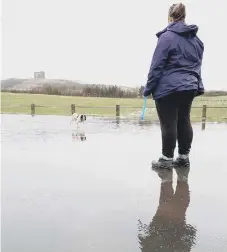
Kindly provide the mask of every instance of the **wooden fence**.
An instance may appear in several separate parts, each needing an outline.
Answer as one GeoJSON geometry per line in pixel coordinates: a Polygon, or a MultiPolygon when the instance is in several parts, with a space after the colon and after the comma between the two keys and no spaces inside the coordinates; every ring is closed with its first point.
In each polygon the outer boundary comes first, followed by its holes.
{"type": "MultiPolygon", "coordinates": [[[[72,114],[76,112],[76,108],[98,108],[102,109],[107,108],[115,109],[115,115],[117,120],[119,120],[121,115],[121,109],[141,109],[141,107],[126,106],[122,106],[119,104],[118,104],[115,106],[76,106],[75,104],[71,104],[71,105],[69,109],[71,111],[71,115],[72,114]]],[[[205,130],[206,126],[207,118],[207,109],[211,108],[214,109],[226,109],[227,111],[227,107],[215,107],[204,105],[200,106],[196,106],[198,107],[193,106],[192,108],[194,108],[201,109],[202,111],[201,116],[198,118],[201,118],[201,126],[202,130],[205,130]]],[[[36,112],[36,108],[39,108],[48,107],[46,106],[31,104],[31,115],[34,116],[36,112]]],[[[221,119],[226,119],[227,121],[227,118],[223,118],[221,119]]]]}

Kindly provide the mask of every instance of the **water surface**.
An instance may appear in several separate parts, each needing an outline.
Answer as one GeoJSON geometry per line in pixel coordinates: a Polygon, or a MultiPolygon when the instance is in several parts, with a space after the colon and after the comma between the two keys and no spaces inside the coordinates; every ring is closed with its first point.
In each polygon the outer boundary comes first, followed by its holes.
{"type": "Polygon", "coordinates": [[[227,185],[226,181],[227,173],[226,151],[227,135],[227,124],[208,124],[206,130],[202,132],[200,124],[194,125],[194,141],[191,156],[191,169],[188,176],[188,181],[177,181],[177,172],[158,174],[150,169],[151,160],[159,157],[161,145],[159,126],[124,122],[117,124],[112,120],[102,120],[90,118],[81,130],[85,133],[87,139],[83,142],[76,138],[75,127],[69,124],[71,117],[59,116],[48,116],[2,115],[2,252],[69,252],[73,251],[116,252],[152,251],[179,252],[191,251],[196,252],[227,252],[227,201],[227,185]],[[161,177],[166,179],[167,183],[161,183],[161,177]],[[173,183],[168,182],[173,175],[173,183]]]}

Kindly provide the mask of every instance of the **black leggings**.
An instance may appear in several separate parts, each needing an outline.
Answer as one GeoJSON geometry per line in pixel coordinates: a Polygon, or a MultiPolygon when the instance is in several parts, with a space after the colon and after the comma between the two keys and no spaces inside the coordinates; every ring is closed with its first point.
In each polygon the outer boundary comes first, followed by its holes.
{"type": "Polygon", "coordinates": [[[191,145],[193,138],[193,132],[190,120],[190,116],[191,106],[196,93],[193,89],[189,91],[176,92],[174,93],[159,99],[155,101],[158,115],[160,121],[162,136],[162,154],[169,158],[173,158],[176,145],[176,141],[178,141],[178,153],[182,155],[186,155],[190,153],[191,145]]]}

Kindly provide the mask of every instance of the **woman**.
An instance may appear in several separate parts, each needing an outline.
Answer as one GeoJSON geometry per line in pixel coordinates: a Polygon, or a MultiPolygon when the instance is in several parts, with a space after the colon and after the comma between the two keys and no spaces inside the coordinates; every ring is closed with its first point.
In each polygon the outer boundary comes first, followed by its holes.
{"type": "Polygon", "coordinates": [[[152,95],[155,102],[158,115],[160,121],[162,136],[162,157],[157,161],[152,162],[152,168],[164,168],[169,169],[174,166],[178,167],[181,166],[190,167],[189,154],[193,137],[193,132],[190,120],[191,105],[195,96],[200,95],[204,93],[204,89],[201,76],[201,69],[204,47],[202,42],[197,36],[198,27],[195,25],[187,25],[185,22],[186,13],[184,4],[174,4],[170,7],[168,20],[169,24],[166,28],[157,34],[158,42],[153,57],[150,69],[148,76],[148,80],[143,93],[144,97],[152,95]],[[177,159],[173,161],[175,147],[178,140],[178,151],[179,155],[177,159]]]}

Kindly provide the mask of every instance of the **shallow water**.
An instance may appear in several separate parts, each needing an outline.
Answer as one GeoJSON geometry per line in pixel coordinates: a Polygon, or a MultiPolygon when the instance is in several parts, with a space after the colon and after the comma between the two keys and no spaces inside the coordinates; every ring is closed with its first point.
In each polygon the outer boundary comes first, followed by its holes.
{"type": "MultiPolygon", "coordinates": [[[[51,116],[2,115],[2,252],[34,252],[91,251],[104,252],[129,251],[202,252],[227,252],[227,200],[227,165],[226,158],[227,124],[208,124],[206,130],[202,132],[200,124],[194,126],[194,141],[191,156],[191,169],[188,176],[188,183],[184,181],[177,181],[177,175],[173,170],[173,183],[169,182],[161,184],[161,180],[157,173],[151,170],[150,165],[151,160],[159,157],[161,145],[159,125],[139,125],[127,122],[117,124],[113,121],[90,118],[82,128],[86,135],[86,141],[81,141],[75,137],[75,126],[69,125],[70,117],[51,116]]],[[[165,179],[171,178],[171,173],[158,174],[165,179]]]]}

